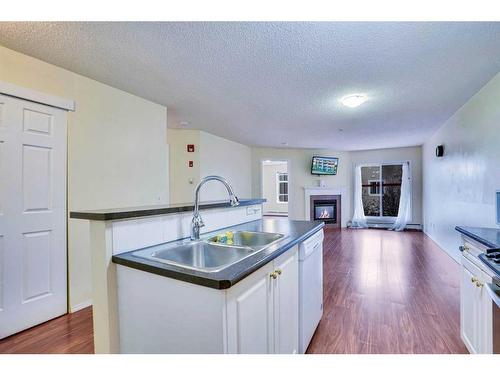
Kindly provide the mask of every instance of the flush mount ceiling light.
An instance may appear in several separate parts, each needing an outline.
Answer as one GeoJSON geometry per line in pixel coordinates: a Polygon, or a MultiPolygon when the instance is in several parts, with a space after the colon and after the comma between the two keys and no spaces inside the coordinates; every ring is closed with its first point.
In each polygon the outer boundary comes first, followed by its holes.
{"type": "Polygon", "coordinates": [[[350,108],[354,108],[357,107],[362,104],[368,100],[367,96],[363,94],[352,94],[354,95],[349,95],[342,98],[341,101],[342,104],[350,108]]]}

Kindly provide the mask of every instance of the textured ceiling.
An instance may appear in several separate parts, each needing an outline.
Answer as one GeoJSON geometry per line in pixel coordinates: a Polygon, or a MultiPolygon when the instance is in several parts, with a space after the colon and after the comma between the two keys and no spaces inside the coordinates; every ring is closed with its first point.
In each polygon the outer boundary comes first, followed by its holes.
{"type": "Polygon", "coordinates": [[[500,23],[217,23],[14,23],[2,22],[0,26],[0,44],[153,101],[167,106],[169,110],[169,127],[178,127],[181,121],[189,121],[189,128],[200,129],[249,145],[282,147],[285,141],[289,147],[328,148],[347,150],[406,146],[420,144],[500,70],[500,23]],[[356,110],[341,106],[338,100],[345,95],[359,92],[369,94],[370,100],[356,110]]]}

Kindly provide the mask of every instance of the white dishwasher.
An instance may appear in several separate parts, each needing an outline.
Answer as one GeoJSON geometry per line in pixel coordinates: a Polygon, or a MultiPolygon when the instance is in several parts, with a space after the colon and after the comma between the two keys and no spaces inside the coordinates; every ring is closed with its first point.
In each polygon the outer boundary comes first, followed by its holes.
{"type": "Polygon", "coordinates": [[[299,349],[300,353],[305,353],[313,335],[321,319],[323,312],[323,241],[324,237],[323,230],[321,230],[299,245],[299,349]]]}

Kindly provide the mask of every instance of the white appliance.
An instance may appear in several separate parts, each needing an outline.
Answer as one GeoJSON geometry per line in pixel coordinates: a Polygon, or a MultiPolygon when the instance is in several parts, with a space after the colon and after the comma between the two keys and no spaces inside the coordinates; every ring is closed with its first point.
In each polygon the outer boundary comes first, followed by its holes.
{"type": "Polygon", "coordinates": [[[304,354],[322,317],[323,311],[323,241],[324,237],[323,230],[321,230],[299,245],[299,352],[304,354]]]}
{"type": "Polygon", "coordinates": [[[500,288],[497,284],[494,283],[490,284],[486,284],[486,289],[492,301],[492,327],[493,331],[492,334],[492,338],[493,354],[500,354],[500,288]]]}

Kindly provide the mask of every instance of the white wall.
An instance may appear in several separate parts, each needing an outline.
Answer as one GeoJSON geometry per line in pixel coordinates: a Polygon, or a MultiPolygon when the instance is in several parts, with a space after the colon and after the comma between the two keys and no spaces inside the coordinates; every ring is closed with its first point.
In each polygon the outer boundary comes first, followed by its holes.
{"type": "MultiPolygon", "coordinates": [[[[166,135],[167,111],[164,107],[55,66],[5,48],[0,46],[0,80],[50,94],[76,100],[76,112],[68,114],[68,211],[161,203],[168,203],[168,175],[166,135]]],[[[90,300],[91,290],[89,239],[89,229],[87,223],[81,220],[70,220],[68,230],[69,297],[70,307],[74,308],[90,300]]]]}
{"type": "Polygon", "coordinates": [[[334,156],[339,158],[338,174],[334,176],[324,176],[322,177],[326,182],[327,187],[339,187],[346,188],[347,192],[346,196],[342,198],[342,214],[343,218],[351,218],[349,186],[351,175],[351,164],[349,152],[343,152],[331,150],[318,150],[282,148],[262,148],[254,147],[252,151],[252,195],[256,197],[262,197],[261,184],[261,164],[263,160],[288,160],[289,184],[289,215],[290,219],[301,220],[309,219],[309,217],[305,218],[304,195],[304,187],[312,187],[317,186],[318,177],[310,174],[312,156],[316,155],[325,156],[334,156]]]}
{"type": "Polygon", "coordinates": [[[264,162],[262,166],[262,190],[263,197],[267,199],[263,206],[264,213],[279,213],[284,214],[288,213],[288,203],[278,201],[277,186],[277,173],[287,173],[288,170],[286,162],[272,162],[268,163],[264,162]]]}
{"type": "Polygon", "coordinates": [[[376,163],[410,160],[411,164],[413,181],[412,190],[413,195],[412,205],[413,223],[422,224],[422,151],[420,146],[412,147],[360,151],[342,152],[330,150],[289,149],[267,148],[252,148],[252,183],[254,196],[263,196],[261,184],[261,164],[263,160],[289,160],[289,214],[290,218],[299,220],[310,219],[304,217],[304,193],[303,188],[317,186],[318,177],[310,174],[312,155],[331,156],[339,157],[339,167],[337,176],[324,176],[327,187],[344,187],[347,193],[342,200],[342,211],[343,221],[348,221],[352,218],[353,206],[352,196],[354,180],[353,167],[359,163],[371,162],[376,163]]]}
{"type": "MultiPolygon", "coordinates": [[[[412,218],[411,223],[416,224],[422,224],[422,149],[420,145],[415,147],[411,147],[384,149],[361,151],[354,151],[350,152],[352,171],[356,164],[367,163],[383,163],[404,161],[408,160],[410,161],[412,176],[412,218]]],[[[354,176],[350,181],[350,189],[354,192],[354,176]]],[[[353,201],[351,198],[351,210],[353,210],[353,201]]]]}
{"type": "Polygon", "coordinates": [[[193,201],[194,189],[200,178],[200,131],[196,130],[172,129],[167,129],[169,147],[170,199],[170,203],[185,203],[193,201]],[[194,152],[187,152],[187,144],[192,144],[196,147],[194,152]],[[193,167],[189,167],[189,161],[193,161],[193,167]]]}
{"type": "MultiPolygon", "coordinates": [[[[195,188],[201,178],[210,175],[221,175],[229,181],[238,197],[243,198],[251,198],[251,151],[250,147],[198,130],[168,129],[168,135],[170,150],[170,197],[172,203],[192,202],[195,188]],[[186,149],[187,144],[195,144],[195,153],[188,153],[186,149]],[[188,167],[188,160],[194,160],[194,168],[188,167]],[[189,178],[193,178],[193,184],[189,183],[189,178]]],[[[202,188],[200,195],[202,201],[213,200],[223,200],[228,198],[227,191],[223,185],[217,182],[210,182],[202,188]]]]}
{"type": "Polygon", "coordinates": [[[495,208],[495,190],[500,189],[500,74],[498,74],[488,83],[446,122],[423,146],[423,187],[424,231],[455,259],[459,257],[460,236],[453,228],[457,225],[496,227],[495,208]],[[435,147],[440,144],[445,145],[445,157],[435,158],[435,147]]]}
{"type": "MultiPolygon", "coordinates": [[[[226,178],[232,186],[236,195],[240,198],[251,198],[251,148],[247,146],[201,131],[200,134],[200,178],[204,177],[208,175],[220,175],[226,178]]],[[[202,200],[213,200],[228,199],[228,192],[222,184],[215,182],[208,182],[201,194],[202,200]]]]}

